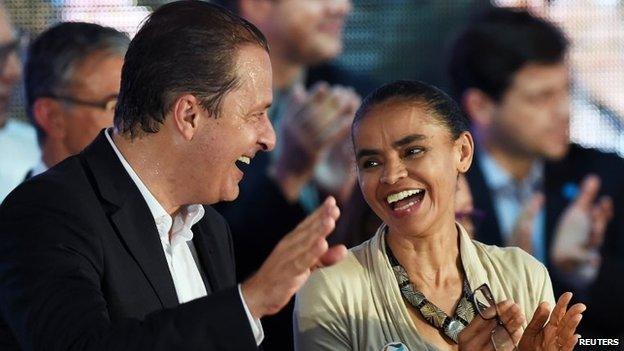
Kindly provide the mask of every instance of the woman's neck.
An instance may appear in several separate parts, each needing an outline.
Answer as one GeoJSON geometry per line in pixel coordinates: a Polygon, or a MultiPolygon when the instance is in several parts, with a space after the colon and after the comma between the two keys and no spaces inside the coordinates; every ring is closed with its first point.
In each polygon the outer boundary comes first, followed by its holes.
{"type": "Polygon", "coordinates": [[[418,235],[410,235],[406,233],[393,232],[390,228],[388,234],[387,243],[400,264],[405,268],[414,284],[430,289],[443,288],[454,283],[463,276],[459,247],[459,232],[454,222],[450,220],[450,223],[443,226],[418,235]]]}

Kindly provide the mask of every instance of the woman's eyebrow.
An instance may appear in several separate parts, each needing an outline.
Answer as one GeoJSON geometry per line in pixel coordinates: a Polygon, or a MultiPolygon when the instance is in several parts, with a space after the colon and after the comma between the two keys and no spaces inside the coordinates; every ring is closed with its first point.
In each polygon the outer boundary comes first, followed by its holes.
{"type": "Polygon", "coordinates": [[[377,155],[379,154],[379,151],[372,149],[362,149],[358,151],[356,155],[356,160],[358,160],[363,157],[377,155]]]}
{"type": "MultiPolygon", "coordinates": [[[[393,147],[398,148],[402,146],[407,145],[415,141],[423,140],[427,138],[425,135],[419,134],[411,134],[400,139],[392,143],[393,147]]],[[[360,149],[356,154],[356,161],[363,157],[376,155],[380,154],[380,151],[373,149],[360,149]]]]}
{"type": "Polygon", "coordinates": [[[393,147],[397,148],[402,146],[407,145],[415,141],[418,141],[426,139],[426,136],[421,134],[413,134],[406,136],[392,143],[393,147]]]}

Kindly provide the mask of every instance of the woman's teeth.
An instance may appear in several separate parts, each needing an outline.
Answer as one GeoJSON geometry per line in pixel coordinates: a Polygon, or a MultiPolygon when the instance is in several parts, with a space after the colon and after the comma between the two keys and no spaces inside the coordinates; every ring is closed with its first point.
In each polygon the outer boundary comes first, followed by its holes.
{"type": "MultiPolygon", "coordinates": [[[[396,193],[392,194],[387,197],[387,200],[388,204],[391,204],[406,198],[413,195],[421,194],[424,190],[422,189],[412,189],[410,190],[406,190],[396,193]]],[[[404,207],[406,206],[401,206],[404,207]]]]}
{"type": "Polygon", "coordinates": [[[245,156],[242,156],[237,159],[237,160],[246,164],[250,164],[251,159],[249,157],[245,156]]]}

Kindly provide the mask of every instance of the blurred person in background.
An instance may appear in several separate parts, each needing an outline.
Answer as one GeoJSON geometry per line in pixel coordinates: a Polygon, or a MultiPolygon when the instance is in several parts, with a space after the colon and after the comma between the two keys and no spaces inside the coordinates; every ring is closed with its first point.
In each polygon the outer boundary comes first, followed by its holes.
{"type": "Polygon", "coordinates": [[[483,221],[476,227],[477,239],[489,244],[519,246],[546,264],[551,272],[556,293],[569,289],[590,306],[582,328],[613,337],[624,329],[619,324],[611,322],[621,318],[622,304],[614,297],[623,295],[624,286],[612,278],[623,274],[624,244],[622,234],[624,230],[622,197],[624,193],[624,162],[617,156],[571,144],[569,138],[570,77],[567,58],[568,41],[557,27],[522,10],[490,9],[476,18],[459,36],[452,47],[449,68],[456,95],[471,120],[476,142],[475,164],[467,175],[476,208],[484,213],[483,221]],[[614,284],[613,290],[607,287],[608,282],[614,284]]]}
{"type": "Polygon", "coordinates": [[[35,130],[28,123],[8,117],[8,106],[15,86],[21,77],[22,69],[18,51],[23,41],[19,35],[14,31],[6,10],[0,1],[0,203],[9,192],[24,179],[25,174],[38,161],[39,157],[35,130]]]}
{"type": "Polygon", "coordinates": [[[28,172],[27,177],[31,177],[41,173],[68,157],[79,152],[91,142],[103,128],[112,126],[115,107],[119,90],[123,57],[130,41],[128,36],[114,29],[94,24],[78,22],[67,22],[51,27],[36,38],[29,47],[24,73],[28,115],[37,132],[42,155],[40,162],[28,172]]]}
{"type": "Polygon", "coordinates": [[[455,198],[455,213],[456,221],[461,224],[471,238],[474,238],[475,230],[475,222],[479,221],[481,217],[481,212],[477,209],[474,208],[474,204],[470,187],[464,174],[459,174],[457,181],[457,186],[455,198]]]}
{"type": "MultiPolygon", "coordinates": [[[[277,144],[273,153],[258,155],[246,169],[247,175],[241,183],[241,195],[236,201],[220,207],[220,211],[230,223],[234,239],[238,274],[242,279],[257,269],[276,243],[315,207],[324,196],[333,194],[341,205],[361,198],[359,191],[354,192],[355,182],[354,161],[348,134],[354,113],[360,103],[360,95],[372,90],[373,85],[345,71],[331,62],[343,51],[343,27],[352,7],[351,0],[220,0],[215,2],[233,11],[256,25],[268,38],[273,74],[274,101],[269,113],[277,135],[277,144]],[[352,193],[357,199],[350,200],[352,193]]],[[[267,350],[292,350],[292,303],[278,315],[264,320],[266,339],[263,346],[267,350]]]]}

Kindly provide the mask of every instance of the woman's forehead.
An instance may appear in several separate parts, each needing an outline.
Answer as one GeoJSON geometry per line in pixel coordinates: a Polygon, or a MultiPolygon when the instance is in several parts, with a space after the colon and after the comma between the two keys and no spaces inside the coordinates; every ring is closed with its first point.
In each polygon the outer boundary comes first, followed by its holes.
{"type": "Polygon", "coordinates": [[[429,136],[446,132],[445,128],[441,128],[440,124],[435,117],[432,116],[430,111],[424,107],[411,104],[383,104],[375,107],[368,112],[358,123],[354,125],[354,139],[359,139],[364,138],[368,139],[377,137],[381,138],[400,139],[405,135],[418,134],[429,136]]]}

